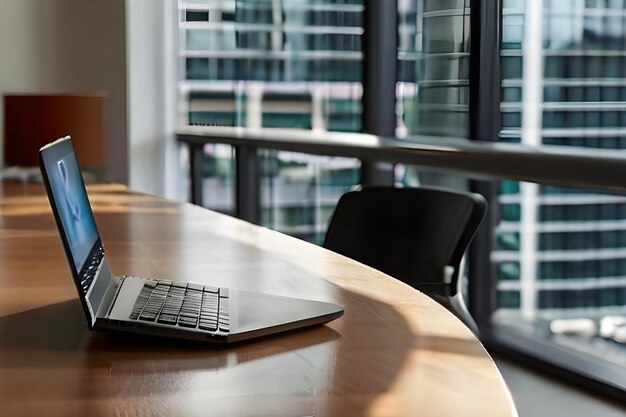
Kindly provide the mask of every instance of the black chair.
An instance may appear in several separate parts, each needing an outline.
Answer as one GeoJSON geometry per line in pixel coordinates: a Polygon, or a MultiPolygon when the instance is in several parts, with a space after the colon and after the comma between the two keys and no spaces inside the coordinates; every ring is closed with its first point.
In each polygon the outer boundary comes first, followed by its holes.
{"type": "Polygon", "coordinates": [[[486,213],[487,204],[482,195],[434,188],[404,188],[371,187],[346,193],[341,197],[331,218],[324,243],[324,247],[386,273],[433,297],[463,320],[473,331],[477,332],[477,326],[467,311],[461,295],[457,295],[463,256],[486,213]]]}

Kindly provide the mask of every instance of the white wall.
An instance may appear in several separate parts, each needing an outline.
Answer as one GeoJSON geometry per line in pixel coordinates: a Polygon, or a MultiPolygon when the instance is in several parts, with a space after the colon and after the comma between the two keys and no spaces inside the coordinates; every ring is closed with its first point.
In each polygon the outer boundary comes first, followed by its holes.
{"type": "MultiPolygon", "coordinates": [[[[105,109],[107,148],[107,160],[109,179],[118,182],[127,182],[128,174],[126,106],[126,53],[125,0],[0,0],[0,95],[7,93],[67,93],[98,90],[106,90],[109,95],[105,109]]],[[[4,109],[0,100],[0,126],[3,126],[4,109]]],[[[3,143],[3,127],[0,131],[0,145],[3,143]]],[[[0,149],[0,161],[2,161],[3,144],[0,149]]]]}
{"type": "Polygon", "coordinates": [[[169,0],[126,0],[127,45],[128,119],[129,184],[132,189],[179,199],[182,195],[180,188],[182,181],[178,167],[178,150],[174,136],[176,108],[176,2],[169,0]]]}
{"type": "MultiPolygon", "coordinates": [[[[108,91],[105,113],[108,180],[129,184],[132,189],[180,199],[184,198],[185,192],[181,188],[185,177],[178,167],[178,148],[174,139],[176,108],[176,1],[168,0],[0,0],[0,95],[8,93],[68,93],[99,90],[108,91]]],[[[0,129],[0,167],[3,160],[3,129],[0,129]]],[[[3,126],[3,108],[0,100],[0,126],[3,126]]]]}

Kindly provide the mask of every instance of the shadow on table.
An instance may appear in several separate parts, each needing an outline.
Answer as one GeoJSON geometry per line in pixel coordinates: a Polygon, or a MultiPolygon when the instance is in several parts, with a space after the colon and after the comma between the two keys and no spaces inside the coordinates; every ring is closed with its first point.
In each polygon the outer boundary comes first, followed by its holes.
{"type": "Polygon", "coordinates": [[[78,394],[80,398],[99,401],[120,398],[144,398],[158,396],[179,398],[168,406],[187,407],[181,395],[201,395],[200,404],[209,400],[212,408],[226,415],[253,410],[249,415],[286,415],[365,414],[371,401],[390,388],[403,365],[410,350],[418,349],[468,353],[471,342],[458,339],[414,335],[401,315],[391,306],[356,293],[337,288],[339,299],[356,308],[346,311],[345,317],[331,324],[235,345],[220,346],[122,333],[89,332],[79,300],[72,300],[6,316],[0,318],[0,379],[24,372],[31,377],[24,379],[12,377],[12,390],[18,390],[28,397],[29,389],[47,381],[61,370],[73,374],[66,393],[37,389],[38,396],[29,400],[61,400],[78,394]],[[281,409],[275,409],[277,403],[282,403],[281,409]]]}
{"type": "MultiPolygon", "coordinates": [[[[78,298],[6,316],[0,317],[0,350],[5,353],[0,358],[0,363],[5,366],[15,362],[3,363],[7,354],[28,355],[30,360],[18,366],[39,366],[38,355],[51,354],[61,357],[69,352],[73,358],[78,353],[85,355],[107,353],[116,359],[147,359],[160,357],[167,358],[203,356],[223,356],[235,352],[250,352],[270,346],[276,348],[274,353],[301,348],[331,341],[341,336],[336,332],[327,326],[319,326],[303,331],[286,333],[282,335],[226,345],[212,344],[122,332],[110,332],[90,331],[78,298]]],[[[262,358],[268,355],[263,349],[262,358]]]]}

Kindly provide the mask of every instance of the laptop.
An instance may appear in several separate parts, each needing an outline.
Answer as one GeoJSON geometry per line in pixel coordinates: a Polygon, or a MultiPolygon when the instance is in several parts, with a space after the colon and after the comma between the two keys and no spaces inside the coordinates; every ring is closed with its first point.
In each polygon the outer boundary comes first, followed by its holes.
{"type": "Polygon", "coordinates": [[[117,330],[151,335],[218,343],[236,342],[325,323],[343,315],[343,308],[337,304],[265,294],[182,281],[183,277],[172,280],[165,280],[123,275],[113,275],[106,258],[106,250],[101,240],[87,194],[79,165],[71,140],[69,136],[42,147],[39,153],[39,161],[46,189],[72,276],[90,328],[94,330],[117,330]]]}

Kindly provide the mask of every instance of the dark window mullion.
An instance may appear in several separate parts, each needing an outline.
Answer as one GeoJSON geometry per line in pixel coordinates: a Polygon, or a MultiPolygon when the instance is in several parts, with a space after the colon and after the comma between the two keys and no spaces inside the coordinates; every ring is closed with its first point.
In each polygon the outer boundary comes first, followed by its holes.
{"type": "MultiPolygon", "coordinates": [[[[396,86],[397,36],[397,1],[364,0],[364,34],[362,39],[363,57],[363,93],[362,132],[378,135],[389,136],[395,136],[396,120],[396,99],[395,94],[396,86]]],[[[393,185],[394,181],[393,165],[374,161],[362,161],[361,172],[361,182],[365,185],[393,185]]]]}
{"type": "MultiPolygon", "coordinates": [[[[475,140],[497,141],[500,130],[500,91],[501,87],[500,72],[501,16],[501,0],[470,0],[470,72],[469,76],[470,90],[469,105],[470,119],[470,139],[475,140]]],[[[493,182],[470,181],[470,189],[481,194],[489,201],[489,211],[470,248],[469,257],[468,308],[480,328],[489,325],[490,319],[497,306],[497,276],[496,267],[490,260],[491,251],[495,246],[495,227],[498,221],[498,184],[493,182]]]]}

